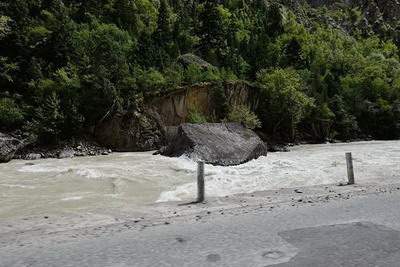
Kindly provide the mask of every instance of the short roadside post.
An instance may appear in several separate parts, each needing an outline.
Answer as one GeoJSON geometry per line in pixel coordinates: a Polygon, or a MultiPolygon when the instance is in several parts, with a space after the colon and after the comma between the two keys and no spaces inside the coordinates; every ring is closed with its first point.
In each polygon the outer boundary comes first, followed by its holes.
{"type": "Polygon", "coordinates": [[[354,172],[353,165],[352,153],[348,152],[347,154],[346,152],[347,171],[348,177],[348,185],[352,185],[355,184],[354,172]]]}
{"type": "Polygon", "coordinates": [[[204,169],[205,163],[204,161],[200,161],[198,162],[197,171],[197,177],[198,193],[197,202],[200,203],[204,201],[205,197],[205,185],[204,176],[205,174],[204,169]]]}

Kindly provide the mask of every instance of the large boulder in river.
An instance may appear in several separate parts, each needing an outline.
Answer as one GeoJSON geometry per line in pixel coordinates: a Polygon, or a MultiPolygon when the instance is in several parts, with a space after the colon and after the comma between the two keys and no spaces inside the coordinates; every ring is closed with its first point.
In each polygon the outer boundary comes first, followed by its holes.
{"type": "Polygon", "coordinates": [[[17,150],[21,148],[22,144],[22,142],[17,139],[6,134],[0,133],[0,163],[2,163],[10,161],[14,156],[17,150]]]}
{"type": "Polygon", "coordinates": [[[135,110],[137,111],[122,112],[114,114],[112,117],[103,121],[96,126],[95,133],[96,140],[102,145],[111,148],[115,151],[124,152],[131,152],[157,150],[165,144],[164,140],[165,138],[162,125],[156,113],[149,110],[135,110]]]}
{"type": "Polygon", "coordinates": [[[194,160],[202,160],[209,164],[226,166],[233,165],[238,165],[263,156],[267,156],[267,146],[253,131],[244,127],[240,124],[234,123],[207,123],[203,124],[183,124],[179,126],[176,135],[172,140],[169,145],[160,150],[159,154],[172,157],[178,157],[184,155],[194,160]]]}

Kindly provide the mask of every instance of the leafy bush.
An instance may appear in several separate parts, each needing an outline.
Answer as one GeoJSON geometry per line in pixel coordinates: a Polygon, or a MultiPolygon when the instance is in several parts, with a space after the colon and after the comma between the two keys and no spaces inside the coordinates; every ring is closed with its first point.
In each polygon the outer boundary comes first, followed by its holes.
{"type": "Polygon", "coordinates": [[[201,67],[197,65],[193,64],[190,64],[186,69],[184,74],[185,76],[185,81],[190,84],[193,84],[201,82],[203,80],[202,75],[203,71],[201,67]]]}
{"type": "Polygon", "coordinates": [[[187,120],[189,123],[198,124],[205,123],[207,122],[207,118],[197,109],[192,109],[194,110],[190,110],[188,116],[187,120]]]}
{"type": "Polygon", "coordinates": [[[184,75],[183,70],[179,65],[173,65],[173,66],[166,68],[163,72],[164,78],[165,76],[166,85],[168,86],[167,90],[173,90],[177,88],[177,87],[181,85],[184,79],[184,75]]]}
{"type": "MultiPolygon", "coordinates": [[[[189,84],[193,84],[201,82],[213,82],[220,81],[222,77],[220,72],[217,68],[211,67],[206,69],[194,64],[191,64],[186,68],[185,73],[185,81],[189,84]]],[[[229,76],[232,77],[232,75],[229,76]]]]}
{"type": "Polygon", "coordinates": [[[15,128],[21,125],[23,121],[24,118],[23,113],[16,103],[12,99],[8,98],[1,98],[0,101],[0,127],[3,128],[15,128]]]}
{"type": "Polygon", "coordinates": [[[227,117],[227,121],[232,122],[237,122],[243,124],[246,128],[253,129],[260,128],[262,124],[255,113],[251,111],[249,107],[244,105],[237,105],[232,108],[227,117]]]}
{"type": "Polygon", "coordinates": [[[54,92],[50,94],[43,100],[42,105],[35,110],[35,118],[27,124],[27,129],[36,135],[41,142],[46,143],[53,143],[58,142],[61,134],[62,125],[63,127],[65,117],[61,109],[59,96],[54,92]]]}
{"type": "Polygon", "coordinates": [[[143,91],[158,91],[162,89],[166,86],[167,82],[163,75],[163,74],[156,70],[152,68],[148,70],[143,72],[142,74],[138,79],[139,86],[140,86],[143,91]]]}
{"type": "Polygon", "coordinates": [[[11,20],[12,19],[6,16],[0,15],[0,40],[2,39],[6,36],[11,32],[11,28],[9,24],[10,24],[11,20]]]}
{"type": "Polygon", "coordinates": [[[303,82],[300,75],[296,70],[288,68],[288,69],[263,70],[258,73],[257,77],[263,93],[263,100],[262,109],[263,121],[267,124],[274,135],[280,130],[281,131],[290,133],[288,137],[294,139],[297,126],[304,117],[306,113],[313,105],[314,100],[305,94],[305,93],[302,89],[302,84],[303,82]]]}

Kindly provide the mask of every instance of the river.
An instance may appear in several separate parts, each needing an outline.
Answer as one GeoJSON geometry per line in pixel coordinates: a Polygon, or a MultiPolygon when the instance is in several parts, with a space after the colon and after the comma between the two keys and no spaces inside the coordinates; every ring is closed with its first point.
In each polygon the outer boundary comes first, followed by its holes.
{"type": "MultiPolygon", "coordinates": [[[[48,159],[33,161],[16,160],[5,164],[0,164],[0,219],[43,214],[94,212],[101,210],[120,210],[166,201],[189,200],[195,197],[196,164],[187,158],[169,158],[161,156],[153,156],[151,152],[143,153],[116,153],[106,156],[65,159],[48,159]]],[[[393,183],[400,182],[400,141],[373,141],[365,142],[313,145],[304,145],[293,147],[290,152],[277,152],[239,166],[223,167],[206,165],[206,195],[211,196],[222,196],[266,190],[338,183],[346,180],[346,171],[345,152],[353,152],[356,183],[393,183]]]]}

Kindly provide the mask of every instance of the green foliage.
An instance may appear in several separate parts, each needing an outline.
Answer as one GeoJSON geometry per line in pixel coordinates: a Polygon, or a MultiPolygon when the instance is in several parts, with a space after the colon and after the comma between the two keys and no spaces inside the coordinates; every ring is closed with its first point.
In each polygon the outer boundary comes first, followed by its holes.
{"type": "Polygon", "coordinates": [[[30,122],[27,126],[28,129],[39,138],[40,141],[44,143],[54,143],[58,141],[60,137],[61,133],[62,126],[64,119],[64,115],[61,110],[60,100],[57,94],[53,92],[45,98],[41,106],[35,110],[35,119],[30,122]]]}
{"type": "Polygon", "coordinates": [[[184,70],[178,65],[173,65],[169,67],[165,69],[164,68],[163,74],[165,78],[166,84],[168,90],[174,90],[183,83],[184,79],[184,70]]]}
{"type": "Polygon", "coordinates": [[[152,90],[154,91],[162,89],[166,84],[166,80],[163,75],[163,74],[158,71],[154,69],[150,69],[148,70],[143,72],[141,76],[138,79],[138,85],[147,90],[152,90]]]}
{"type": "Polygon", "coordinates": [[[11,22],[11,18],[8,18],[10,17],[0,15],[0,40],[7,36],[11,31],[10,22],[11,22]]]}
{"type": "MultiPolygon", "coordinates": [[[[276,1],[220,1],[146,0],[58,1],[14,0],[0,6],[0,88],[8,88],[0,91],[2,102],[2,129],[11,130],[21,127],[28,122],[31,130],[43,140],[49,139],[56,140],[80,134],[84,129],[93,126],[110,113],[130,108],[135,105],[139,97],[168,92],[180,87],[205,82],[211,85],[216,120],[224,119],[229,111],[228,100],[224,87],[227,83],[245,81],[260,87],[258,115],[266,132],[273,137],[291,140],[297,137],[324,140],[331,138],[345,139],[370,136],[377,138],[398,138],[400,134],[400,100],[399,17],[389,13],[384,16],[361,5],[340,3],[313,8],[306,4],[286,5],[276,1]]],[[[194,121],[204,121],[199,114],[193,114],[194,121]]],[[[238,113],[248,114],[236,107],[238,113]]]]}
{"type": "Polygon", "coordinates": [[[212,67],[208,68],[203,68],[200,66],[196,64],[190,64],[186,69],[184,73],[185,79],[185,81],[189,84],[194,84],[202,82],[215,82],[221,80],[221,75],[219,70],[215,68],[212,67]]]}
{"type": "Polygon", "coordinates": [[[297,126],[304,117],[308,109],[313,106],[314,100],[305,94],[302,89],[303,83],[299,74],[295,69],[276,69],[271,71],[265,70],[260,71],[257,76],[257,80],[262,89],[264,102],[262,106],[264,112],[262,119],[263,123],[273,134],[277,134],[278,131],[289,133],[289,138],[294,139],[297,126]]]}
{"type": "Polygon", "coordinates": [[[203,69],[197,65],[193,64],[190,64],[187,68],[185,72],[185,81],[190,84],[194,84],[203,81],[203,69]]]}
{"type": "Polygon", "coordinates": [[[19,107],[16,104],[13,99],[7,98],[0,98],[0,128],[15,128],[21,125],[23,121],[24,118],[23,113],[19,107]]]}
{"type": "MultiPolygon", "coordinates": [[[[115,110],[123,104],[122,94],[120,92],[125,86],[130,84],[129,78],[130,76],[129,54],[135,46],[128,33],[111,24],[102,24],[96,22],[90,25],[84,25],[75,32],[72,37],[72,46],[74,50],[74,60],[73,65],[77,67],[78,76],[81,80],[80,84],[84,89],[79,97],[82,101],[81,111],[88,123],[93,124],[111,110],[115,110]]],[[[151,82],[156,82],[157,77],[153,77],[150,72],[151,82]]]]}
{"type": "Polygon", "coordinates": [[[251,129],[261,128],[261,123],[257,116],[254,112],[252,112],[248,106],[241,105],[237,105],[232,108],[227,117],[227,121],[231,122],[235,122],[243,124],[246,128],[251,129]]]}
{"type": "Polygon", "coordinates": [[[194,110],[190,110],[188,115],[187,120],[189,123],[198,124],[205,123],[207,122],[207,118],[197,109],[192,109],[194,110]]]}
{"type": "Polygon", "coordinates": [[[13,73],[18,70],[18,67],[16,63],[13,63],[9,62],[8,58],[0,56],[0,79],[7,82],[12,83],[13,81],[13,73]]]}

